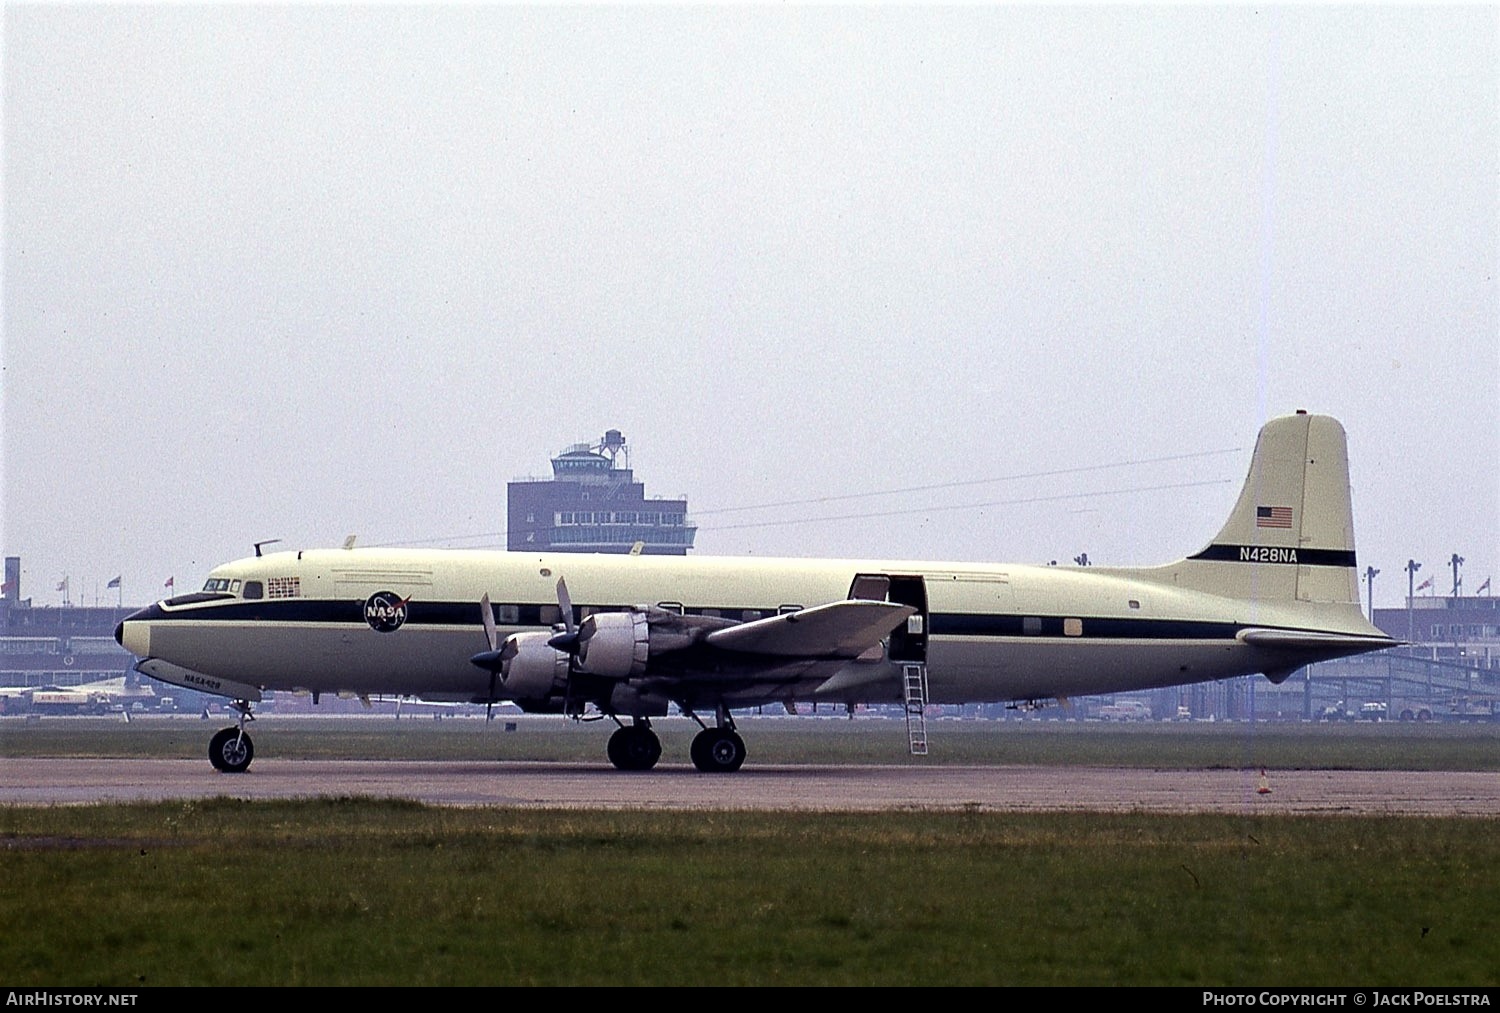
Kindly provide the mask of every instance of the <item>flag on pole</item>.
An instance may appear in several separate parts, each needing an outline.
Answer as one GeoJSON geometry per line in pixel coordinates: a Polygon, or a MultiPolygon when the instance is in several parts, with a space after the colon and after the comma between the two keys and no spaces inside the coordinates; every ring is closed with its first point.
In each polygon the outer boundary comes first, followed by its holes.
{"type": "Polygon", "coordinates": [[[69,578],[66,577],[56,585],[56,591],[66,591],[68,587],[69,578]]]}
{"type": "Polygon", "coordinates": [[[1433,578],[1428,578],[1427,580],[1417,586],[1415,590],[1418,591],[1432,587],[1433,583],[1433,578]]]}
{"type": "Polygon", "coordinates": [[[174,588],[174,577],[169,576],[165,582],[164,587],[169,589],[174,588]]]}
{"type": "Polygon", "coordinates": [[[117,576],[107,583],[107,589],[121,588],[122,576],[117,576]]]}
{"type": "Polygon", "coordinates": [[[1491,581],[1488,576],[1485,581],[1480,585],[1476,592],[1476,594],[1487,591],[1491,585],[1491,581]]]}

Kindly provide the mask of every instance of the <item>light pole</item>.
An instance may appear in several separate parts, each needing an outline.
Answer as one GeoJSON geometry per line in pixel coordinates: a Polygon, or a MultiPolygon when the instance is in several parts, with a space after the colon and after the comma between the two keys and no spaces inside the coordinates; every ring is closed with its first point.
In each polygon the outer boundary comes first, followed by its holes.
{"type": "Polygon", "coordinates": [[[1373,625],[1373,579],[1382,571],[1372,566],[1367,566],[1365,575],[1367,583],[1367,601],[1369,612],[1369,620],[1373,625]]]}
{"type": "Polygon", "coordinates": [[[1451,557],[1450,563],[1453,570],[1453,584],[1452,597],[1456,599],[1460,596],[1461,584],[1460,567],[1465,562],[1464,558],[1455,553],[1451,557]]]}

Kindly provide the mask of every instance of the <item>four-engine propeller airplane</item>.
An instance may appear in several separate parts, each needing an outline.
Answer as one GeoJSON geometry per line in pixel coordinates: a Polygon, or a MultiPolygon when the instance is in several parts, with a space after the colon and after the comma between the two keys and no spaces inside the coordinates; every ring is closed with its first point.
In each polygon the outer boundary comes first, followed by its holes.
{"type": "Polygon", "coordinates": [[[902,702],[910,678],[925,679],[924,703],[1023,701],[1143,689],[1262,673],[1276,683],[1308,663],[1390,647],[1397,643],[1366,621],[1359,607],[1345,433],[1334,418],[1299,413],[1269,421],[1260,432],[1243,491],[1219,535],[1199,553],[1160,567],[1087,569],[973,563],[537,554],[468,550],[331,549],[259,554],[214,568],[202,591],[160,601],[125,618],[116,633],[143,673],[169,683],[229,698],[242,716],[212,739],[209,759],[222,772],[244,771],[254,753],[245,725],[264,690],[416,695],[429,700],[514,702],[527,711],[613,719],[608,757],[620,770],[650,769],[662,753],[650,721],[674,705],[701,725],[690,755],[700,771],[734,772],[746,757],[731,711],[776,702],[902,702]]]}

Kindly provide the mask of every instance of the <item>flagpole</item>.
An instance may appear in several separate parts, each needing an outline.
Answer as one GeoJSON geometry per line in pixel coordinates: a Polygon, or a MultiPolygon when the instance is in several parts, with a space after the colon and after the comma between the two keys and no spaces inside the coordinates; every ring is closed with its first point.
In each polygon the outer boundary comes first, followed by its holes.
{"type": "Polygon", "coordinates": [[[1414,575],[1421,568],[1421,564],[1413,559],[1409,559],[1406,569],[1408,573],[1409,582],[1408,603],[1408,642],[1414,642],[1414,619],[1413,610],[1414,588],[1414,575]]]}

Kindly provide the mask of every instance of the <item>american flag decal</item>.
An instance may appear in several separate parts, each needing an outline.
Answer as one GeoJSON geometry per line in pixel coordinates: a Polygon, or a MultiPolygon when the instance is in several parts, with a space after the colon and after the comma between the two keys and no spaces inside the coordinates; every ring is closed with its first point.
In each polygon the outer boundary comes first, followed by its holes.
{"type": "Polygon", "coordinates": [[[1272,507],[1264,506],[1256,506],[1256,528],[1265,528],[1288,529],[1292,528],[1292,508],[1279,506],[1272,507]]]}

